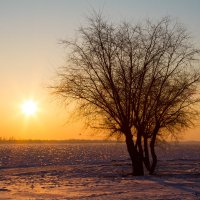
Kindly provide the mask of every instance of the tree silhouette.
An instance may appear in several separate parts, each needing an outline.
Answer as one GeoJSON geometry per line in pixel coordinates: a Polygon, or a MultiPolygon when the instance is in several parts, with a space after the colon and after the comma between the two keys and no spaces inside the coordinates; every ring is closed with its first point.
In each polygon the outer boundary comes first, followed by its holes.
{"type": "Polygon", "coordinates": [[[116,134],[124,135],[128,152],[132,161],[133,175],[144,175],[144,165],[151,175],[155,170],[157,162],[157,157],[155,151],[155,146],[156,142],[159,137],[164,137],[169,134],[174,134],[182,128],[186,128],[190,126],[198,113],[197,104],[200,100],[198,90],[200,78],[199,67],[198,62],[199,50],[195,48],[191,41],[190,36],[182,25],[175,23],[168,17],[162,18],[157,24],[147,20],[144,24],[133,25],[126,23],[115,25],[108,22],[98,15],[88,19],[88,26],[79,28],[79,37],[74,41],[62,41],[70,50],[69,57],[67,65],[60,70],[58,74],[59,79],[53,87],[55,94],[62,96],[65,100],[76,101],[79,106],[79,111],[83,112],[86,116],[93,116],[93,120],[90,120],[91,124],[98,123],[98,127],[108,129],[111,135],[116,134]]]}

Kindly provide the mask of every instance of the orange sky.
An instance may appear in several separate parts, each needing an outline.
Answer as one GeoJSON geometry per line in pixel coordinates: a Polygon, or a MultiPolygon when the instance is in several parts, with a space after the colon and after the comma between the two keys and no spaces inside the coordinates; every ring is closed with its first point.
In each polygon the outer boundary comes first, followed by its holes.
{"type": "MultiPolygon", "coordinates": [[[[102,2],[101,0],[92,0],[84,1],[80,0],[66,1],[60,0],[56,1],[52,0],[36,0],[32,1],[20,0],[16,1],[12,0],[2,0],[0,3],[0,36],[1,40],[0,51],[0,110],[1,114],[0,129],[0,137],[8,138],[13,137],[19,139],[99,139],[104,137],[90,135],[93,131],[85,131],[81,121],[73,122],[68,120],[70,111],[66,109],[50,95],[47,87],[52,81],[55,76],[55,72],[58,67],[63,65],[65,61],[65,49],[59,44],[59,40],[73,38],[80,24],[84,24],[85,17],[92,8],[97,10],[103,9],[106,16],[115,21],[120,21],[123,19],[130,21],[138,21],[148,18],[159,18],[166,15],[169,15],[185,24],[194,37],[197,44],[200,44],[200,25],[199,27],[200,14],[199,9],[200,5],[200,1],[196,0],[191,1],[179,0],[170,1],[148,0],[141,1],[133,0],[111,0],[102,2]],[[31,117],[26,117],[21,111],[21,103],[27,99],[34,99],[38,104],[38,112],[31,117]]],[[[200,140],[200,128],[188,130],[184,139],[187,140],[200,140]]]]}

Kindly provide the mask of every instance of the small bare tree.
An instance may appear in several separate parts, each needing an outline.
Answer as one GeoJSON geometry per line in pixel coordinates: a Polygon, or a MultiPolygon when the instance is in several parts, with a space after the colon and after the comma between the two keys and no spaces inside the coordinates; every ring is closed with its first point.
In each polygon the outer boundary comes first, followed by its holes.
{"type": "Polygon", "coordinates": [[[111,134],[119,134],[125,137],[128,152],[132,161],[133,175],[144,175],[144,165],[151,175],[155,170],[157,159],[155,148],[156,139],[168,133],[172,134],[181,128],[190,126],[193,120],[198,113],[195,105],[199,102],[198,89],[200,78],[199,67],[198,62],[199,50],[195,49],[186,30],[179,24],[175,23],[166,17],[155,23],[148,21],[146,23],[133,26],[127,23],[116,25],[107,22],[100,16],[96,15],[93,19],[90,17],[88,26],[79,29],[79,38],[74,41],[62,41],[68,46],[71,51],[66,68],[65,66],[58,74],[59,80],[53,87],[55,93],[62,96],[66,100],[74,101],[78,102],[79,110],[83,111],[88,117],[90,115],[98,117],[99,127],[104,128],[109,130],[111,134]]]}

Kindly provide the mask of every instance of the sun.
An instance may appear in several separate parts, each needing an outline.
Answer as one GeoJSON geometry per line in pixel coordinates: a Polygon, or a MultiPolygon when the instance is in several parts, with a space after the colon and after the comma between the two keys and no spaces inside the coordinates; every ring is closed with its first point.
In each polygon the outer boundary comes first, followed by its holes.
{"type": "Polygon", "coordinates": [[[37,105],[35,101],[31,100],[25,100],[27,101],[23,102],[21,107],[22,111],[26,116],[30,116],[35,115],[35,114],[37,111],[37,105]]]}

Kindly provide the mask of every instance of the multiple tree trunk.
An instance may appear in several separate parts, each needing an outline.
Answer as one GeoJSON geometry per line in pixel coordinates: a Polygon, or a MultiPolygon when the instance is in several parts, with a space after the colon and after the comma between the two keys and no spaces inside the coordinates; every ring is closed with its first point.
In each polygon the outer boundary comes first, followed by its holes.
{"type": "Polygon", "coordinates": [[[155,147],[156,135],[155,136],[151,138],[150,142],[148,142],[148,138],[144,137],[142,139],[141,135],[138,137],[136,143],[134,143],[133,138],[133,137],[130,131],[125,133],[126,140],[126,144],[128,152],[132,162],[132,174],[135,176],[143,176],[144,174],[144,167],[146,168],[149,173],[149,174],[153,174],[155,171],[157,163],[157,156],[155,151],[155,147]],[[149,150],[150,148],[150,152],[149,150]]]}

